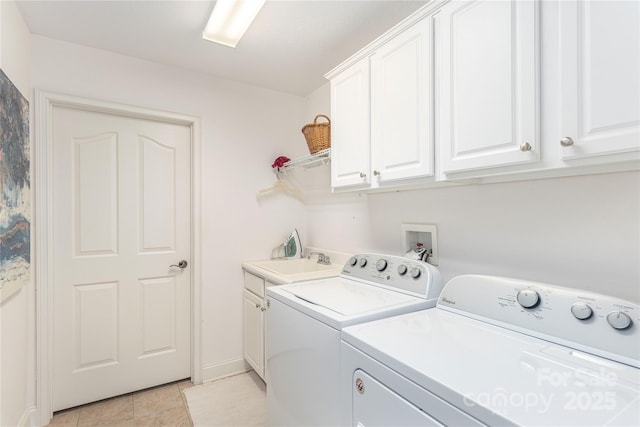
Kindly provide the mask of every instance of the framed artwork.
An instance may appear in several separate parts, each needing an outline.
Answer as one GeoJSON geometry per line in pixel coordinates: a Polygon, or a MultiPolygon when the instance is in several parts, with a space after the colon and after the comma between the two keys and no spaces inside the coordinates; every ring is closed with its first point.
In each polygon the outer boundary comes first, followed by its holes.
{"type": "Polygon", "coordinates": [[[29,105],[27,101],[2,70],[0,70],[0,303],[15,293],[30,280],[30,220],[31,216],[30,189],[30,155],[29,132],[29,105]]]}

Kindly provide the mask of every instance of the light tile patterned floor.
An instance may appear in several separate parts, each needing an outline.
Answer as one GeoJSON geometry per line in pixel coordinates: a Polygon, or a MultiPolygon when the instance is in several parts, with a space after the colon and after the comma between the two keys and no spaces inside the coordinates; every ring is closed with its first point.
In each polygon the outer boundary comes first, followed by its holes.
{"type": "Polygon", "coordinates": [[[267,415],[266,394],[266,385],[254,371],[249,372],[224,378],[187,389],[184,392],[192,422],[197,427],[265,427],[267,415]]]}
{"type": "Polygon", "coordinates": [[[172,383],[78,407],[55,413],[50,425],[70,427],[102,427],[157,426],[186,427],[193,425],[190,418],[185,397],[182,391],[193,386],[189,379],[172,383]]]}

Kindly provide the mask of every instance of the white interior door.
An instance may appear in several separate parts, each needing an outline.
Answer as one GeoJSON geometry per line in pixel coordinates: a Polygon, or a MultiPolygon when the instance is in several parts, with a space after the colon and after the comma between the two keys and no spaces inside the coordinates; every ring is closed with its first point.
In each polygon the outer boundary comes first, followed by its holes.
{"type": "Polygon", "coordinates": [[[191,131],[190,126],[57,106],[52,111],[52,159],[53,341],[53,411],[58,410],[176,380],[190,377],[190,268],[170,267],[182,260],[190,261],[191,207],[191,131]]]}

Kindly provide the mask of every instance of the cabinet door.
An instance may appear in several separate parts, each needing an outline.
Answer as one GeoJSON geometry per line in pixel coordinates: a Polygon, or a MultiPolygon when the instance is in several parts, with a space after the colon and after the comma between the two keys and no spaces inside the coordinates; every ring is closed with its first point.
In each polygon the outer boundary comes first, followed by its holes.
{"type": "Polygon", "coordinates": [[[244,329],[243,333],[244,347],[244,358],[252,367],[261,378],[264,378],[264,322],[263,299],[244,289],[243,293],[244,307],[244,329]]]}
{"type": "Polygon", "coordinates": [[[369,75],[368,57],[331,79],[332,145],[331,171],[332,175],[332,187],[336,188],[354,186],[369,186],[370,180],[370,158],[369,75]]]}
{"type": "Polygon", "coordinates": [[[636,1],[564,1],[560,3],[561,47],[561,70],[562,134],[557,138],[568,137],[572,140],[565,142],[563,148],[563,158],[568,159],[633,151],[639,151],[640,144],[640,3],[636,1]]]}
{"type": "Polygon", "coordinates": [[[538,58],[537,51],[538,37],[538,3],[530,0],[511,1],[471,0],[464,2],[449,2],[434,16],[436,56],[436,98],[437,110],[436,139],[440,151],[439,158],[443,172],[454,172],[539,161],[538,124],[538,58]]]}
{"type": "Polygon", "coordinates": [[[375,52],[371,58],[371,139],[373,179],[381,183],[394,180],[429,176],[433,175],[433,154],[431,100],[431,27],[429,19],[424,19],[390,41],[375,52]]]}

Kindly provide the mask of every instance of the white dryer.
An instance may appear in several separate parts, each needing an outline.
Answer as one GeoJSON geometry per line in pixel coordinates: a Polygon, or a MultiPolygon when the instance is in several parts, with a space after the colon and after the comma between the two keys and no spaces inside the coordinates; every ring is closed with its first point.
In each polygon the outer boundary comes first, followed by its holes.
{"type": "Polygon", "coordinates": [[[347,326],[433,307],[442,288],[442,283],[438,270],[430,264],[401,257],[375,254],[359,254],[347,261],[339,277],[267,288],[267,360],[266,364],[267,388],[267,426],[336,426],[340,424],[340,342],[340,331],[347,326]]]}
{"type": "Polygon", "coordinates": [[[344,328],[342,336],[342,374],[343,426],[490,425],[547,426],[640,426],[640,307],[634,303],[589,292],[506,278],[468,275],[454,278],[443,289],[436,308],[344,328]]]}

